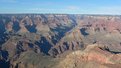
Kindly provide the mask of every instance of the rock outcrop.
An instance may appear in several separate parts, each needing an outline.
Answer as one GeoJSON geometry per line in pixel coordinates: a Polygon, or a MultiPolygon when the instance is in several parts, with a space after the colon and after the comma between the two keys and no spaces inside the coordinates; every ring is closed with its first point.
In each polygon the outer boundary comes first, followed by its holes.
{"type": "Polygon", "coordinates": [[[65,56],[66,57],[62,59],[64,60],[60,61],[60,63],[55,67],[58,68],[113,68],[117,67],[115,68],[120,68],[121,66],[120,64],[121,58],[120,59],[121,54],[116,54],[109,52],[105,50],[102,50],[104,48],[105,49],[103,46],[102,48],[102,44],[101,46],[98,44],[94,44],[92,45],[88,45],[86,49],[82,51],[78,50],[70,53],[65,56]],[[116,56],[118,57],[115,57],[116,56]]]}

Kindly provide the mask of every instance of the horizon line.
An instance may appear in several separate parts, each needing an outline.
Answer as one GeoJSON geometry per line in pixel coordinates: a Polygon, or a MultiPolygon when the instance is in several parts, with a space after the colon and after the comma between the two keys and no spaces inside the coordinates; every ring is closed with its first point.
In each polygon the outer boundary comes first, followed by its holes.
{"type": "Polygon", "coordinates": [[[21,14],[19,15],[24,14],[61,14],[74,15],[110,15],[108,16],[112,15],[115,16],[116,15],[120,16],[121,14],[107,14],[103,13],[105,14],[99,13],[0,13],[0,15],[4,14],[9,15],[14,14],[12,15],[17,14],[21,14]]]}

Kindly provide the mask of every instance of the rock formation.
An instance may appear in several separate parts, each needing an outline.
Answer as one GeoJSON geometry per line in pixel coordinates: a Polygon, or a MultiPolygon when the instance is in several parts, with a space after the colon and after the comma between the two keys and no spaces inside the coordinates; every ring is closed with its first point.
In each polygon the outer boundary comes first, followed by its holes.
{"type": "Polygon", "coordinates": [[[90,68],[88,67],[95,68],[106,68],[121,68],[120,61],[121,63],[121,54],[120,56],[121,50],[121,21],[121,16],[101,15],[93,15],[65,14],[1,14],[0,17],[0,68],[90,68]]]}

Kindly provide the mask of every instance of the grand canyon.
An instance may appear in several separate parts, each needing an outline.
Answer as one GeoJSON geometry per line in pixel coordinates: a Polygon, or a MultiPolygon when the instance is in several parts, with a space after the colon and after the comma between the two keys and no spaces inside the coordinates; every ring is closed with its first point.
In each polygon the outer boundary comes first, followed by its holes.
{"type": "Polygon", "coordinates": [[[71,14],[0,14],[0,68],[121,68],[121,16],[119,15],[101,15],[71,14]]]}

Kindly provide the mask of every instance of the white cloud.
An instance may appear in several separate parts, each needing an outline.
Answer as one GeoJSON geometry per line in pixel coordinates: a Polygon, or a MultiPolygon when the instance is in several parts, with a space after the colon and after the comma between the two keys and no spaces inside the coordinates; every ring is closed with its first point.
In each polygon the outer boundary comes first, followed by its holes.
{"type": "Polygon", "coordinates": [[[71,10],[79,10],[79,7],[77,6],[67,6],[66,9],[71,10]]]}
{"type": "Polygon", "coordinates": [[[56,13],[54,12],[59,13],[71,13],[69,12],[73,13],[81,11],[77,8],[71,8],[73,7],[69,8],[58,8],[54,9],[48,8],[50,9],[46,8],[33,8],[27,9],[33,12],[45,12],[56,13]]]}

